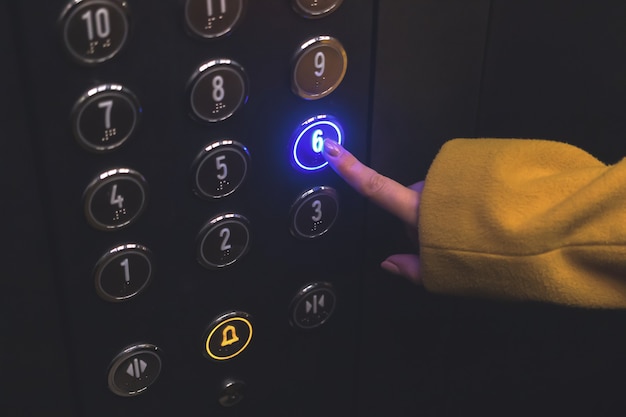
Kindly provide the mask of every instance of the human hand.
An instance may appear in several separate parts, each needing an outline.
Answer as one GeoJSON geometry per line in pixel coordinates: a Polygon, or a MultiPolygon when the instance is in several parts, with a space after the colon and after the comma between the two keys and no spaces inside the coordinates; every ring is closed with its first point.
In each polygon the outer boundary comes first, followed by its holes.
{"type": "MultiPolygon", "coordinates": [[[[391,179],[382,175],[363,164],[349,152],[335,141],[327,139],[324,142],[323,154],[331,167],[350,185],[360,193],[399,218],[407,224],[411,235],[417,235],[420,199],[424,183],[421,181],[408,187],[406,187],[391,179]]],[[[405,277],[415,283],[421,284],[419,257],[415,254],[396,254],[390,256],[381,263],[381,267],[388,271],[405,277]]]]}

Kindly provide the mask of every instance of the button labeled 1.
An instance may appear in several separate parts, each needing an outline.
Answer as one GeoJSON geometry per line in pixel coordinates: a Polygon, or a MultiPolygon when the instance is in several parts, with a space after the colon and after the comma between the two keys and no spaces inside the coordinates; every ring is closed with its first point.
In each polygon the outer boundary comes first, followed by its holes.
{"type": "Polygon", "coordinates": [[[139,294],[147,287],[151,280],[153,268],[151,251],[141,245],[132,243],[128,243],[114,248],[110,250],[102,256],[96,265],[95,272],[95,279],[96,289],[101,298],[107,301],[114,302],[118,302],[125,301],[139,294]]]}
{"type": "Polygon", "coordinates": [[[293,236],[303,239],[311,239],[319,237],[326,233],[334,224],[338,215],[338,199],[336,191],[333,188],[325,186],[320,186],[307,191],[297,198],[291,209],[291,232],[293,236]]]}
{"type": "Polygon", "coordinates": [[[197,260],[202,266],[212,269],[219,269],[230,265],[234,263],[247,253],[249,246],[250,236],[248,227],[249,223],[247,219],[243,216],[238,214],[225,214],[216,217],[207,222],[198,235],[198,245],[197,260]]]}
{"type": "Polygon", "coordinates": [[[313,171],[321,169],[328,164],[322,154],[324,140],[329,139],[343,145],[344,141],[344,135],[340,124],[334,117],[327,115],[319,115],[302,122],[292,136],[292,159],[296,166],[306,171],[313,171]]]}

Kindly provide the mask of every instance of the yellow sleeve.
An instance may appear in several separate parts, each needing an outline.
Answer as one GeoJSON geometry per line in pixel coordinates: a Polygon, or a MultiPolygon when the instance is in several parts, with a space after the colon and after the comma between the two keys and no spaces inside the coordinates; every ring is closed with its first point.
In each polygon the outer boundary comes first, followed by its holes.
{"type": "Polygon", "coordinates": [[[581,307],[608,308],[626,308],[626,159],[612,166],[607,166],[579,148],[558,142],[515,139],[455,139],[444,145],[428,172],[421,200],[419,226],[422,275],[425,287],[434,292],[458,295],[514,300],[542,301],[581,307]]]}

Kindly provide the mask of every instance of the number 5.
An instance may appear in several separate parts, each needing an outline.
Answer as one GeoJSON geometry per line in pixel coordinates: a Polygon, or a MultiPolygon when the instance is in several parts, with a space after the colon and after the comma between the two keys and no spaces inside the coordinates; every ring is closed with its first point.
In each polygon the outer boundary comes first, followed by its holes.
{"type": "Polygon", "coordinates": [[[226,158],[226,156],[222,155],[215,157],[216,164],[216,168],[218,171],[217,178],[220,180],[224,180],[228,175],[228,168],[224,161],[226,158]]]}

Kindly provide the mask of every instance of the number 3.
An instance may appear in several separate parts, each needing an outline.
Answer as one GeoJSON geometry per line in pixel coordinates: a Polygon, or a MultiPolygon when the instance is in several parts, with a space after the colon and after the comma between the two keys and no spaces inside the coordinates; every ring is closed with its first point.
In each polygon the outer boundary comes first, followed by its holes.
{"type": "Polygon", "coordinates": [[[311,217],[314,222],[319,222],[322,218],[322,204],[320,200],[314,200],[312,204],[312,208],[314,209],[315,213],[316,214],[311,217]]]}

